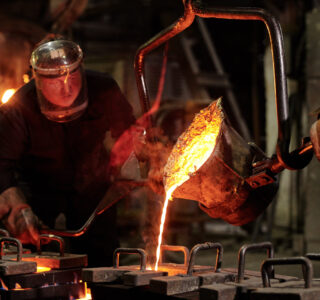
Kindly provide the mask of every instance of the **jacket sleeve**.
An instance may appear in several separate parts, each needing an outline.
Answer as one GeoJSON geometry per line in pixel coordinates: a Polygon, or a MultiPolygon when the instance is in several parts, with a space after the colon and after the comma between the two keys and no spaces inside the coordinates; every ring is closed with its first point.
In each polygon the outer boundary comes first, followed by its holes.
{"type": "Polygon", "coordinates": [[[19,160],[21,159],[26,148],[27,142],[27,129],[21,113],[15,106],[13,99],[8,104],[4,104],[0,109],[0,193],[9,188],[17,185],[17,169],[19,160]]]}
{"type": "Polygon", "coordinates": [[[109,115],[109,121],[111,133],[112,138],[116,139],[119,138],[122,133],[132,125],[135,123],[135,119],[133,115],[132,108],[128,101],[122,93],[118,85],[115,83],[114,87],[107,92],[110,93],[109,99],[111,99],[110,104],[109,111],[111,112],[109,115]]]}

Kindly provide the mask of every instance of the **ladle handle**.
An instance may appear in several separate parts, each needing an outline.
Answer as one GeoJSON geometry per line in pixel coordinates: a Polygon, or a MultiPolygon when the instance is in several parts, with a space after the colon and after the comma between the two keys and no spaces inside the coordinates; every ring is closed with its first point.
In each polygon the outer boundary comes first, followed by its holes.
{"type": "Polygon", "coordinates": [[[44,234],[40,235],[38,240],[37,243],[37,250],[38,254],[41,254],[42,251],[41,246],[42,245],[41,241],[48,240],[51,242],[51,241],[55,241],[59,243],[59,247],[60,255],[62,258],[64,255],[65,247],[65,243],[63,238],[50,234],[44,234]]]}
{"type": "Polygon", "coordinates": [[[165,245],[161,245],[161,250],[160,255],[159,264],[161,264],[163,259],[163,253],[164,251],[179,252],[183,252],[184,256],[184,265],[187,266],[189,258],[189,252],[188,248],[187,248],[183,246],[165,245]]]}
{"type": "Polygon", "coordinates": [[[190,255],[189,263],[188,266],[187,275],[192,275],[194,270],[195,258],[199,250],[216,249],[217,249],[216,261],[215,268],[215,272],[220,272],[222,263],[223,252],[223,248],[221,244],[220,243],[206,242],[207,243],[199,244],[195,245],[192,249],[190,255]]]}
{"type": "Polygon", "coordinates": [[[118,248],[114,251],[113,258],[113,264],[114,268],[119,268],[119,257],[121,253],[124,254],[139,254],[140,256],[140,269],[141,271],[145,271],[146,269],[146,255],[147,257],[145,250],[140,248],[118,248]]]}
{"type": "MultiPolygon", "coordinates": [[[[240,248],[238,255],[238,269],[237,282],[240,283],[244,278],[245,262],[245,258],[246,254],[248,251],[257,250],[262,250],[266,249],[268,258],[273,258],[274,256],[274,250],[273,246],[271,242],[262,242],[260,243],[244,245],[240,248]]],[[[270,268],[269,273],[272,278],[273,278],[274,274],[273,270],[274,269],[270,268]]]]}
{"type": "Polygon", "coordinates": [[[308,258],[304,257],[291,257],[287,258],[274,258],[268,259],[263,262],[261,266],[261,274],[263,283],[263,287],[270,287],[270,281],[269,274],[268,270],[269,270],[271,266],[278,265],[294,265],[298,264],[302,265],[302,271],[305,282],[305,288],[311,288],[312,286],[313,272],[313,267],[311,262],[308,258]]]}
{"type": "Polygon", "coordinates": [[[10,237],[4,237],[0,238],[0,258],[1,260],[4,254],[3,248],[4,244],[8,243],[9,244],[13,244],[17,246],[17,261],[21,261],[22,255],[22,245],[20,241],[18,239],[10,237]]]}

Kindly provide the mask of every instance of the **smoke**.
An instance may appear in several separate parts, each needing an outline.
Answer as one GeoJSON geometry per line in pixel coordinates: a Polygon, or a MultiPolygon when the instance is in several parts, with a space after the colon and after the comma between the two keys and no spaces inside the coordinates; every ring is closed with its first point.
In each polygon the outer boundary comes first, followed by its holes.
{"type": "Polygon", "coordinates": [[[148,264],[154,265],[156,260],[156,250],[158,239],[161,215],[165,196],[163,181],[164,168],[173,146],[167,137],[163,135],[161,130],[157,128],[153,128],[153,130],[149,132],[149,140],[146,141],[140,149],[139,158],[147,162],[147,167],[148,171],[147,175],[148,185],[146,197],[145,213],[144,211],[145,218],[143,226],[142,237],[145,244],[145,249],[148,254],[148,264]]]}

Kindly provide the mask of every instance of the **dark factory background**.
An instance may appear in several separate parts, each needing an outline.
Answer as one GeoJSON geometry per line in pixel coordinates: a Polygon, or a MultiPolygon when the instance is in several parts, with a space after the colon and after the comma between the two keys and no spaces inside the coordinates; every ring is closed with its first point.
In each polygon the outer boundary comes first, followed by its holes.
{"type": "MultiPolygon", "coordinates": [[[[220,96],[225,100],[228,115],[235,129],[248,141],[253,141],[269,155],[274,154],[277,135],[277,126],[274,96],[271,56],[266,28],[262,22],[206,19],[197,19],[191,27],[171,40],[169,44],[165,85],[160,108],[154,116],[157,127],[161,127],[165,135],[174,143],[198,111],[220,96]]],[[[136,84],[133,64],[136,51],[144,43],[183,15],[183,4],[181,0],[65,0],[30,0],[10,1],[1,0],[0,5],[0,95],[8,88],[19,88],[23,83],[23,74],[30,74],[29,59],[32,49],[47,33],[54,32],[78,42],[84,51],[86,68],[110,73],[117,81],[126,97],[133,106],[136,118],[142,115],[136,84]]],[[[297,254],[320,249],[319,220],[320,170],[319,162],[314,158],[307,168],[293,172],[286,171],[281,173],[279,192],[267,211],[253,223],[240,227],[233,226],[221,221],[212,219],[199,209],[196,202],[180,200],[170,203],[164,238],[166,244],[184,245],[190,247],[194,244],[208,240],[225,242],[225,246],[232,248],[235,242],[272,240],[277,248],[297,254]]],[[[317,115],[311,113],[319,107],[320,69],[320,2],[299,0],[275,1],[224,1],[206,0],[207,5],[222,6],[263,7],[278,18],[283,29],[290,105],[290,113],[292,117],[292,149],[298,145],[302,137],[309,135],[309,128],[317,115]]],[[[118,204],[119,219],[118,228],[122,247],[143,247],[147,236],[154,233],[155,239],[159,223],[151,212],[150,204],[156,211],[161,209],[162,198],[154,196],[152,205],[144,189],[139,189],[118,204]],[[150,227],[156,223],[156,229],[150,227]]],[[[157,94],[163,55],[163,46],[146,56],[146,78],[151,103],[157,94]]]]}

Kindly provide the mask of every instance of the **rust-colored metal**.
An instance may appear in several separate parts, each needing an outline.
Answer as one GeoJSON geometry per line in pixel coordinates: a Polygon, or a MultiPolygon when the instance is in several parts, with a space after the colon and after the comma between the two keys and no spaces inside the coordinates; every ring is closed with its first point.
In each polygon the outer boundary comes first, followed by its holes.
{"type": "Polygon", "coordinates": [[[193,247],[191,251],[190,257],[187,274],[192,275],[195,270],[194,269],[195,259],[198,252],[200,250],[216,249],[217,250],[216,261],[214,269],[215,272],[220,272],[221,270],[222,263],[223,257],[223,248],[221,244],[219,243],[207,242],[202,244],[198,244],[193,247]]]}
{"type": "Polygon", "coordinates": [[[161,245],[160,249],[160,253],[158,270],[168,272],[169,276],[170,276],[178,274],[186,274],[187,269],[189,260],[189,249],[183,246],[167,245],[161,245]],[[170,262],[163,262],[163,256],[165,251],[176,252],[182,252],[184,257],[184,263],[182,264],[178,264],[170,262]]]}
{"type": "Polygon", "coordinates": [[[142,271],[146,270],[146,255],[147,257],[145,250],[140,248],[118,248],[114,251],[113,258],[113,267],[115,268],[119,268],[119,260],[120,254],[138,254],[140,257],[140,270],[142,271]]]}
{"type": "Polygon", "coordinates": [[[30,273],[36,272],[37,268],[37,264],[34,262],[30,262],[22,261],[22,245],[20,241],[14,238],[8,237],[3,237],[1,238],[0,239],[0,276],[14,275],[30,273]],[[12,256],[8,255],[3,256],[3,248],[4,244],[8,244],[6,243],[15,245],[17,247],[17,251],[16,255],[12,256]]]}
{"type": "MultiPolygon", "coordinates": [[[[178,198],[194,200],[200,202],[200,208],[213,218],[221,218],[232,224],[239,225],[247,223],[253,220],[265,209],[272,199],[273,192],[267,199],[256,201],[253,200],[252,189],[245,179],[251,175],[252,165],[257,156],[260,157],[261,153],[244,141],[240,135],[230,126],[223,110],[222,100],[218,100],[213,108],[208,111],[214,116],[218,110],[219,115],[222,119],[215,144],[212,145],[212,153],[200,168],[189,175],[189,179],[176,188],[173,193],[173,198],[178,198]]],[[[169,179],[171,175],[174,179],[171,168],[166,166],[165,171],[165,184],[169,179]]],[[[176,163],[168,160],[169,166],[175,166],[176,163]]],[[[193,129],[188,129],[185,133],[188,137],[188,131],[193,129]]],[[[178,152],[182,147],[177,146],[178,152]]],[[[179,155],[175,158],[179,161],[179,155]]],[[[272,190],[277,187],[271,186],[272,190]]]]}
{"type": "Polygon", "coordinates": [[[82,272],[81,268],[70,268],[72,269],[60,270],[52,270],[44,272],[40,272],[27,274],[14,275],[3,277],[2,279],[5,285],[9,289],[15,289],[19,285],[21,289],[42,287],[43,286],[55,285],[69,283],[78,283],[82,281],[81,272],[82,272]]]}
{"type": "Polygon", "coordinates": [[[88,263],[86,254],[77,254],[65,253],[64,256],[60,256],[60,253],[54,252],[46,252],[41,252],[41,255],[34,253],[28,254],[24,254],[22,260],[25,262],[35,262],[40,267],[46,267],[52,269],[60,269],[75,268],[86,267],[88,263]]]}
{"type": "Polygon", "coordinates": [[[39,287],[35,288],[19,289],[14,289],[8,290],[0,289],[0,295],[1,299],[21,300],[22,299],[85,299],[86,295],[86,290],[84,281],[77,283],[69,283],[54,285],[39,287]]]}
{"type": "Polygon", "coordinates": [[[151,279],[155,277],[167,276],[169,272],[163,271],[146,270],[146,253],[144,249],[138,248],[118,248],[114,251],[113,260],[113,267],[87,268],[83,270],[83,279],[87,282],[92,282],[96,283],[101,282],[120,282],[128,286],[141,286],[148,285],[151,279]],[[136,265],[123,266],[119,266],[119,262],[120,254],[138,254],[140,257],[140,266],[136,265]]]}
{"type": "Polygon", "coordinates": [[[4,246],[4,244],[12,244],[16,246],[17,248],[17,261],[21,261],[22,253],[22,245],[20,241],[18,239],[10,237],[2,237],[0,240],[0,259],[2,259],[4,254],[3,248],[4,246]]]}
{"type": "Polygon", "coordinates": [[[139,271],[133,271],[125,273],[122,277],[124,285],[129,286],[145,286],[149,284],[151,279],[166,276],[168,275],[168,272],[162,271],[146,270],[142,271],[138,270],[139,271]]]}
{"type": "Polygon", "coordinates": [[[187,266],[189,259],[189,252],[188,248],[184,247],[185,246],[169,245],[161,245],[160,252],[161,250],[160,254],[159,265],[164,264],[163,261],[163,254],[165,251],[178,252],[182,252],[184,256],[184,266],[187,266]]]}
{"type": "Polygon", "coordinates": [[[311,288],[312,286],[313,272],[313,267],[311,262],[308,258],[304,257],[290,257],[288,258],[271,258],[264,261],[261,266],[261,274],[264,288],[265,287],[271,287],[270,283],[269,272],[271,266],[280,265],[301,265],[302,267],[302,272],[304,277],[305,283],[305,288],[311,288]]]}
{"type": "Polygon", "coordinates": [[[47,234],[44,234],[40,235],[38,240],[37,243],[37,251],[40,256],[42,251],[41,247],[42,241],[57,241],[59,244],[59,248],[60,256],[62,257],[64,256],[65,246],[65,241],[60,237],[52,235],[47,234]]]}
{"type": "Polygon", "coordinates": [[[137,51],[135,58],[135,70],[136,78],[140,100],[140,104],[144,114],[150,110],[150,105],[147,88],[144,75],[144,59],[146,55],[178,34],[183,31],[187,28],[192,24],[195,17],[194,13],[192,11],[191,0],[183,0],[184,6],[185,11],[183,16],[174,23],[167,28],[162,31],[140,47],[137,51]]]}
{"type": "MultiPolygon", "coordinates": [[[[0,259],[3,254],[5,255],[15,254],[19,252],[19,247],[11,246],[7,244],[5,248],[3,249],[3,253],[2,255],[1,253],[0,259]]],[[[6,237],[10,237],[10,235],[8,231],[4,229],[0,229],[0,236],[6,237]]],[[[30,249],[22,248],[22,253],[31,253],[31,251],[30,249]]],[[[13,244],[15,244],[14,242],[13,244]]]]}
{"type": "MultiPolygon", "coordinates": [[[[262,242],[262,243],[243,245],[240,249],[238,255],[238,269],[237,282],[239,283],[243,281],[244,280],[245,266],[245,256],[248,251],[257,250],[267,250],[267,254],[268,258],[273,258],[274,256],[274,250],[273,246],[271,242],[262,242]]],[[[274,268],[270,267],[269,272],[271,278],[274,278],[274,274],[273,269],[274,268]]]]}
{"type": "MultiPolygon", "coordinates": [[[[186,29],[192,24],[196,16],[203,18],[208,18],[238,20],[253,20],[262,21],[266,26],[269,36],[273,61],[273,69],[275,92],[275,99],[277,110],[278,138],[276,153],[276,159],[270,160],[268,165],[278,165],[273,170],[280,171],[284,169],[300,169],[306,166],[310,161],[313,154],[311,150],[296,154],[289,153],[290,139],[289,104],[288,100],[284,56],[283,38],[280,24],[277,19],[265,10],[258,8],[222,8],[206,7],[201,0],[184,0],[184,15],[174,23],[159,33],[138,49],[135,59],[135,68],[136,78],[142,109],[145,114],[150,108],[148,93],[144,77],[144,56],[186,29]]],[[[258,187],[261,182],[257,181],[258,187]]]]}
{"type": "MultiPolygon", "coordinates": [[[[37,253],[27,253],[22,255],[22,260],[25,262],[35,262],[40,267],[47,267],[53,269],[61,269],[72,268],[83,267],[87,266],[87,255],[83,254],[72,254],[64,252],[65,248],[65,244],[64,240],[60,237],[52,235],[40,235],[40,236],[37,242],[37,253]],[[43,252],[41,248],[41,241],[55,241],[59,243],[59,253],[55,252],[43,252]]],[[[8,255],[7,257],[9,258],[13,257],[8,255]]]]}

